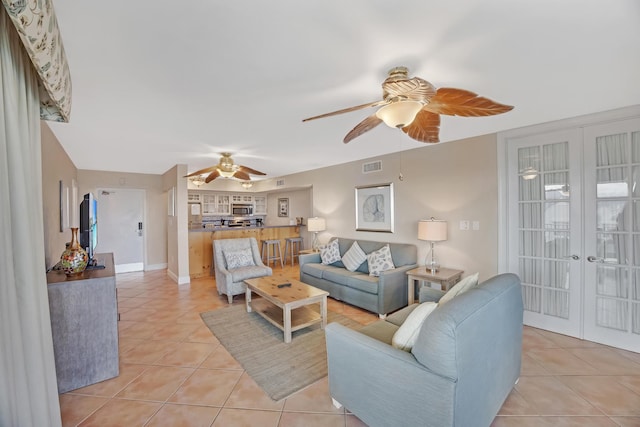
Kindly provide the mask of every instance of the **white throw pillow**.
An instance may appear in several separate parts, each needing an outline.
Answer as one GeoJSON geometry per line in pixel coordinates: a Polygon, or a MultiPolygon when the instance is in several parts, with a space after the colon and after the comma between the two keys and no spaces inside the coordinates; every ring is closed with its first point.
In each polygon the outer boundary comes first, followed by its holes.
{"type": "Polygon", "coordinates": [[[368,254],[367,257],[369,272],[369,276],[379,276],[383,272],[391,269],[395,269],[390,251],[389,245],[388,244],[375,251],[368,254]]]}
{"type": "Polygon", "coordinates": [[[440,298],[439,303],[444,304],[452,299],[456,296],[461,294],[474,287],[478,284],[479,272],[474,274],[466,277],[461,280],[455,285],[450,289],[440,298]]]}
{"type": "Polygon", "coordinates": [[[320,247],[320,253],[322,264],[328,265],[336,262],[341,260],[339,250],[339,246],[338,239],[335,239],[326,245],[320,247]]]}
{"type": "Polygon", "coordinates": [[[438,307],[438,303],[432,302],[423,302],[409,314],[404,322],[394,334],[392,338],[392,346],[405,351],[411,351],[411,350],[417,339],[420,330],[427,317],[438,307]]]}
{"type": "Polygon", "coordinates": [[[252,252],[250,248],[243,249],[234,251],[223,251],[224,258],[227,264],[227,269],[234,269],[249,266],[255,265],[253,258],[252,252]]]}
{"type": "Polygon", "coordinates": [[[350,249],[346,252],[342,258],[342,261],[347,270],[354,272],[366,259],[367,261],[367,256],[355,240],[350,249]]]}

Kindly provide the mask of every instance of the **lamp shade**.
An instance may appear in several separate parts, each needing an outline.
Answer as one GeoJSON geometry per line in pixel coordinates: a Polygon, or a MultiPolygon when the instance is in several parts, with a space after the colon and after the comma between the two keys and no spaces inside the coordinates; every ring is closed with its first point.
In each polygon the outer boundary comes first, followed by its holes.
{"type": "Polygon", "coordinates": [[[421,240],[430,241],[434,242],[447,240],[447,222],[442,220],[429,219],[431,220],[420,220],[418,224],[418,239],[421,240]]]}
{"type": "Polygon", "coordinates": [[[387,126],[395,128],[402,128],[412,123],[418,112],[422,109],[423,105],[422,103],[415,101],[397,101],[382,107],[376,112],[376,116],[383,121],[387,126]]]}
{"type": "Polygon", "coordinates": [[[312,218],[308,218],[307,223],[307,227],[308,231],[313,232],[317,232],[324,231],[326,228],[326,222],[324,218],[314,217],[312,218]]]}

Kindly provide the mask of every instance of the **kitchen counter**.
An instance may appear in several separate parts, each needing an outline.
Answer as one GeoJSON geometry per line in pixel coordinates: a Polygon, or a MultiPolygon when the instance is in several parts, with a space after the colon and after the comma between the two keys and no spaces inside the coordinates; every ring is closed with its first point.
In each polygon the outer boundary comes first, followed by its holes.
{"type": "Polygon", "coordinates": [[[285,228],[292,227],[300,227],[296,225],[275,225],[273,226],[237,226],[233,227],[225,226],[206,227],[198,226],[189,228],[189,232],[201,232],[228,231],[232,230],[234,231],[238,230],[259,229],[285,228]]]}

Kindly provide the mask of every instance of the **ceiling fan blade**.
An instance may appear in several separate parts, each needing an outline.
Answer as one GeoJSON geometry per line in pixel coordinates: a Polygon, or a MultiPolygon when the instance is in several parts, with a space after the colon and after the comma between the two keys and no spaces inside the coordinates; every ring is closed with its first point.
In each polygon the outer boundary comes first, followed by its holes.
{"type": "Polygon", "coordinates": [[[424,108],[432,113],[456,116],[471,117],[490,116],[504,113],[513,109],[513,106],[501,104],[487,98],[478,95],[473,92],[465,90],[453,88],[439,88],[436,94],[424,108]]]}
{"type": "Polygon", "coordinates": [[[346,144],[355,138],[370,130],[374,128],[382,122],[382,119],[378,118],[375,113],[366,118],[352,129],[344,138],[343,142],[346,144]]]}
{"type": "Polygon", "coordinates": [[[218,166],[216,166],[218,165],[203,169],[202,169],[192,173],[185,176],[183,177],[190,177],[198,175],[200,175],[214,171],[218,166]]]}
{"type": "Polygon", "coordinates": [[[237,178],[243,180],[250,180],[250,177],[248,173],[241,171],[243,170],[237,169],[233,176],[235,178],[237,178]]]}
{"type": "Polygon", "coordinates": [[[206,183],[208,183],[213,180],[220,176],[220,174],[218,170],[216,169],[206,177],[205,182],[206,183]]]}
{"type": "Polygon", "coordinates": [[[387,104],[389,101],[382,100],[378,101],[360,105],[324,114],[308,118],[301,120],[304,122],[317,119],[341,114],[362,109],[370,107],[374,107],[387,104]]]}
{"type": "Polygon", "coordinates": [[[266,173],[261,172],[251,168],[244,166],[240,166],[239,165],[238,170],[251,174],[256,175],[266,175],[266,173]]]}
{"type": "Polygon", "coordinates": [[[424,106],[423,108],[416,116],[416,117],[412,123],[402,129],[410,138],[427,143],[435,143],[439,142],[440,115],[427,111],[424,106]]]}

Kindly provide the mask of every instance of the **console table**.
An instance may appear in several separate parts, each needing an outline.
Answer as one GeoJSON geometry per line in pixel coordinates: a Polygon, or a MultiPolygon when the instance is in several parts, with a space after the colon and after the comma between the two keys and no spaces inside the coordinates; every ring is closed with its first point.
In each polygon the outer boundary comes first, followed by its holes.
{"type": "Polygon", "coordinates": [[[99,265],[105,265],[104,269],[85,270],[81,275],[68,277],[61,271],[52,271],[47,274],[47,283],[58,391],[62,393],[102,381],[119,375],[119,366],[116,286],[113,253],[94,255],[99,265]]]}
{"type": "Polygon", "coordinates": [[[408,304],[414,303],[415,295],[415,281],[421,282],[424,281],[438,283],[443,291],[449,290],[453,285],[459,281],[462,275],[463,271],[459,270],[444,268],[440,268],[433,274],[426,266],[421,266],[410,270],[406,273],[408,276],[408,304]]]}

